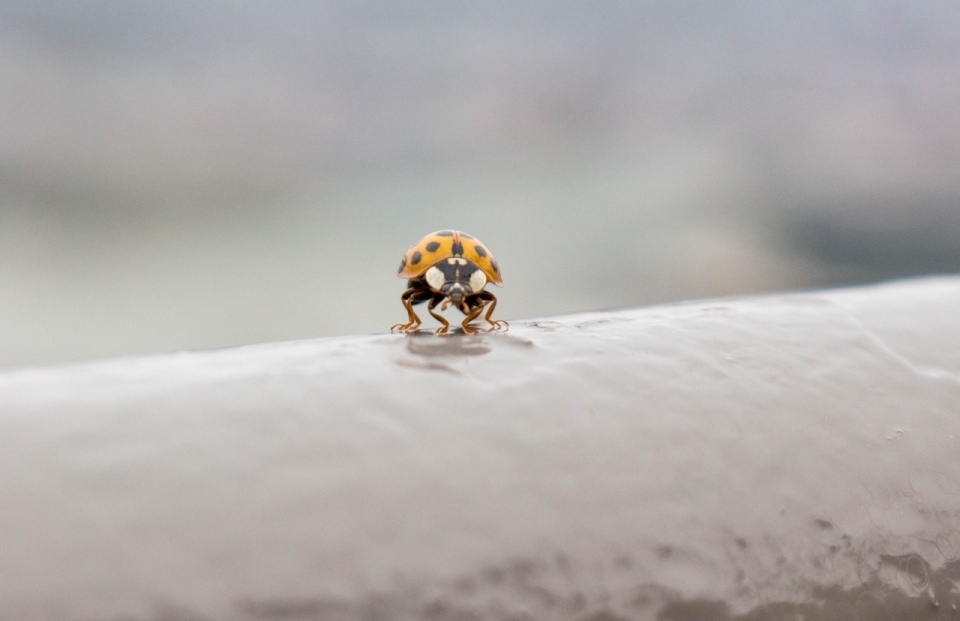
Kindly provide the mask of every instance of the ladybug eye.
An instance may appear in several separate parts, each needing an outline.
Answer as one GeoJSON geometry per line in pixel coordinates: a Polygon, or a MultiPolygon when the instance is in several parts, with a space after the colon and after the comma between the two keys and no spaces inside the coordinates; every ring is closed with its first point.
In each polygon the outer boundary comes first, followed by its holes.
{"type": "Polygon", "coordinates": [[[425,272],[425,279],[428,285],[433,289],[439,291],[444,284],[446,279],[443,273],[435,265],[425,272]]]}

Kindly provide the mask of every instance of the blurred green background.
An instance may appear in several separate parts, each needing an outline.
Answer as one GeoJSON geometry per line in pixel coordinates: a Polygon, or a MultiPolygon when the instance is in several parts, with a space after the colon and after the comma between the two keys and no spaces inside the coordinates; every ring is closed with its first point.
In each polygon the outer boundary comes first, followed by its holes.
{"type": "Polygon", "coordinates": [[[0,365],[15,365],[385,330],[404,317],[395,269],[404,250],[432,229],[457,228],[478,236],[499,258],[505,278],[499,309],[509,319],[695,298],[863,282],[960,268],[960,3],[833,0],[697,2],[540,1],[189,2],[185,0],[0,0],[0,365]]]}

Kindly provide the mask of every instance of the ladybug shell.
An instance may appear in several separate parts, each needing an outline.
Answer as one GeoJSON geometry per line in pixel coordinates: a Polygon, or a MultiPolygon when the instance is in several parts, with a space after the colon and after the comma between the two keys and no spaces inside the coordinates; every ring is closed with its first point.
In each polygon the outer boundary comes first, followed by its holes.
{"type": "Polygon", "coordinates": [[[405,253],[398,270],[398,276],[405,279],[412,279],[420,277],[431,267],[442,260],[453,257],[461,257],[470,261],[483,271],[490,283],[503,287],[498,263],[490,251],[478,240],[469,234],[453,230],[442,230],[428,234],[405,253]]]}

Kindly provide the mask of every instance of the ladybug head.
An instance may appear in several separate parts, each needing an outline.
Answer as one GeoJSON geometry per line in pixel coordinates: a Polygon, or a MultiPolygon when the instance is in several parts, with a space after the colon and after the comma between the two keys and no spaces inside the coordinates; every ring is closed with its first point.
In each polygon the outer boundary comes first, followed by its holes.
{"type": "Polygon", "coordinates": [[[468,296],[482,291],[487,281],[486,275],[473,263],[464,258],[454,257],[440,261],[433,266],[423,275],[428,286],[434,291],[446,295],[454,305],[459,305],[468,296]]]}

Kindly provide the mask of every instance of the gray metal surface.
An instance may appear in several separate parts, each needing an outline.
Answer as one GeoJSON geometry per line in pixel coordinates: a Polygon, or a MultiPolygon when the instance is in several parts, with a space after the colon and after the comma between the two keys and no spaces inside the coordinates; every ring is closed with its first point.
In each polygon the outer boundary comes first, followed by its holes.
{"type": "Polygon", "coordinates": [[[960,589],[960,278],[942,278],[855,289],[693,303],[515,322],[507,334],[448,338],[389,335],[348,337],[10,371],[0,374],[0,620],[530,619],[955,619],[960,589]]]}

